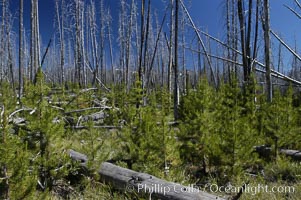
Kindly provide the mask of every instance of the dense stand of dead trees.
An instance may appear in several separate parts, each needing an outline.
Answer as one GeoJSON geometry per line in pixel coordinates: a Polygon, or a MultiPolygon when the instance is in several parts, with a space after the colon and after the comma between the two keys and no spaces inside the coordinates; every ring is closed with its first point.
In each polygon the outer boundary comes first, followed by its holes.
{"type": "MultiPolygon", "coordinates": [[[[105,1],[101,0],[98,4],[95,0],[86,1],[80,0],[69,1],[55,0],[54,34],[51,36],[53,41],[44,63],[45,67],[44,72],[51,83],[57,83],[64,87],[67,82],[72,82],[84,87],[90,85],[103,87],[108,92],[110,84],[124,84],[125,91],[129,92],[130,88],[137,86],[136,81],[140,81],[144,96],[148,94],[159,85],[166,88],[174,99],[174,114],[176,119],[180,96],[184,94],[187,88],[194,87],[201,76],[208,76],[208,79],[215,88],[220,81],[231,81],[233,75],[239,78],[243,85],[253,84],[253,76],[258,80],[265,80],[267,97],[272,100],[272,86],[275,79],[279,78],[291,81],[295,84],[299,84],[299,81],[289,77],[272,68],[270,39],[270,32],[287,48],[289,47],[283,40],[270,30],[269,1],[265,0],[225,0],[226,19],[226,37],[225,41],[220,41],[204,31],[198,29],[186,6],[186,2],[182,0],[167,0],[164,8],[154,8],[152,0],[143,0],[119,1],[119,19],[112,18],[110,10],[105,1]],[[258,55],[264,55],[264,64],[261,64],[258,55]],[[264,72],[265,76],[255,73],[259,71],[264,72]],[[218,49],[217,55],[213,52],[214,48],[218,49]],[[264,44],[260,45],[259,40],[263,40],[264,44]],[[207,44],[203,39],[207,39],[207,44]]],[[[25,80],[34,81],[37,70],[41,65],[41,54],[45,51],[41,42],[39,28],[39,9],[38,0],[31,0],[30,31],[29,38],[23,25],[23,0],[20,0],[19,21],[19,34],[14,34],[13,19],[11,15],[9,1],[3,0],[0,36],[0,80],[12,82],[12,87],[18,86],[18,96],[22,96],[25,80]],[[17,45],[19,48],[18,59],[12,49],[17,45]],[[16,66],[17,60],[19,67],[16,66]]],[[[298,17],[298,12],[287,6],[286,7],[298,17]]],[[[290,48],[294,57],[299,58],[298,54],[290,48]]],[[[281,63],[279,57],[278,68],[281,69],[281,63]]],[[[294,1],[299,5],[299,1],[294,1]]]]}

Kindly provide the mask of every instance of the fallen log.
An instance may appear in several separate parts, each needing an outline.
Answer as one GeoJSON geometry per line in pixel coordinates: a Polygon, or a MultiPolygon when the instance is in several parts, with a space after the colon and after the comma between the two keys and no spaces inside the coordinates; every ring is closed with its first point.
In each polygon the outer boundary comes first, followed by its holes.
{"type": "Polygon", "coordinates": [[[255,152],[259,154],[260,157],[267,158],[273,154],[271,154],[272,152],[272,148],[270,146],[264,145],[260,145],[262,146],[255,146],[253,147],[255,152]]]}
{"type": "Polygon", "coordinates": [[[81,121],[82,122],[93,121],[95,122],[100,120],[104,120],[106,116],[107,115],[103,112],[101,111],[96,113],[90,114],[91,115],[80,116],[77,121],[76,126],[80,126],[81,121]]]}
{"type": "Polygon", "coordinates": [[[205,192],[200,189],[192,187],[186,186],[181,185],[176,183],[166,181],[145,173],[141,173],[131,170],[120,167],[110,163],[105,162],[101,164],[101,167],[98,172],[102,180],[106,183],[112,184],[115,188],[123,189],[127,192],[132,192],[144,194],[148,194],[152,197],[158,198],[164,200],[204,200],[223,199],[219,197],[205,192]]]}
{"type": "Polygon", "coordinates": [[[65,112],[66,115],[73,113],[77,113],[87,111],[89,110],[102,109],[101,107],[88,107],[90,108],[85,108],[76,110],[72,110],[72,111],[65,112]]]}
{"type": "MultiPolygon", "coordinates": [[[[103,162],[100,167],[98,171],[101,180],[105,183],[111,184],[114,188],[123,190],[128,193],[143,194],[147,194],[153,197],[164,200],[224,200],[224,198],[219,197],[215,195],[205,192],[201,189],[196,188],[182,185],[175,183],[166,181],[153,176],[149,174],[137,172],[135,171],[120,167],[108,162],[103,162]]],[[[77,152],[73,150],[69,150],[69,154],[72,159],[80,162],[81,166],[87,167],[88,157],[85,155],[77,152]]]]}
{"type": "Polygon", "coordinates": [[[25,125],[26,119],[24,118],[17,117],[15,118],[14,118],[10,121],[8,122],[11,122],[16,125],[25,125]]]}
{"type": "Polygon", "coordinates": [[[88,157],[85,155],[81,153],[75,151],[71,149],[69,151],[69,156],[70,156],[72,160],[79,162],[80,165],[84,167],[86,167],[88,161],[88,157]]]}
{"type": "Polygon", "coordinates": [[[101,101],[97,99],[94,99],[92,102],[97,106],[101,106],[99,107],[105,106],[108,101],[108,99],[107,98],[103,98],[101,101]]]}
{"type": "MultiPolygon", "coordinates": [[[[99,129],[121,129],[124,127],[120,126],[116,126],[105,125],[101,126],[93,126],[90,128],[99,129]]],[[[72,129],[76,129],[80,130],[84,129],[88,129],[91,127],[85,126],[73,126],[69,127],[72,129]]]]}
{"type": "Polygon", "coordinates": [[[31,111],[35,109],[27,108],[22,108],[20,109],[19,109],[11,113],[8,118],[9,118],[9,120],[16,114],[23,111],[31,111]]]}
{"type": "Polygon", "coordinates": [[[301,152],[297,150],[296,150],[280,149],[280,153],[284,154],[289,157],[290,157],[294,160],[299,161],[301,160],[301,152]]]}
{"type": "MultiPolygon", "coordinates": [[[[179,122],[175,121],[170,121],[169,123],[168,121],[166,125],[171,126],[178,126],[179,124],[179,122]]],[[[158,122],[155,124],[159,125],[162,125],[162,122],[158,122]]]]}
{"type": "Polygon", "coordinates": [[[106,118],[105,117],[105,113],[101,111],[99,112],[88,115],[82,117],[81,121],[85,122],[90,120],[92,121],[96,121],[102,119],[106,118]]]}
{"type": "MultiPolygon", "coordinates": [[[[281,149],[279,149],[279,153],[291,158],[296,161],[301,161],[301,151],[297,150],[281,149]]],[[[256,152],[260,155],[264,157],[268,157],[268,156],[272,155],[272,148],[268,146],[264,145],[260,145],[262,146],[255,146],[253,147],[255,152],[256,152]]]]}
{"type": "Polygon", "coordinates": [[[51,102],[51,104],[58,106],[62,106],[68,104],[68,102],[66,101],[60,101],[56,102],[51,102]]]}

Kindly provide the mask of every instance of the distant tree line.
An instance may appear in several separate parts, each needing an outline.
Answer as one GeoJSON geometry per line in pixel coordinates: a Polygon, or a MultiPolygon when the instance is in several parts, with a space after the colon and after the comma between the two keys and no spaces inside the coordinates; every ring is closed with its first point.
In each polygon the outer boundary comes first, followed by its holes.
{"type": "MultiPolygon", "coordinates": [[[[19,23],[19,36],[13,31],[13,17],[10,11],[10,5],[8,0],[2,0],[2,23],[0,33],[0,81],[10,81],[12,88],[18,89],[21,98],[24,86],[28,82],[34,82],[38,67],[42,69],[47,81],[54,85],[66,86],[70,83],[77,84],[82,88],[99,85],[109,91],[111,85],[122,84],[128,93],[138,80],[144,96],[149,92],[159,87],[165,87],[169,92],[174,104],[176,119],[180,96],[186,93],[189,88],[195,88],[201,76],[206,76],[213,86],[217,88],[221,82],[231,82],[234,76],[239,79],[244,89],[248,85],[254,85],[256,81],[263,83],[268,99],[272,100],[272,92],[273,84],[286,84],[286,82],[278,82],[279,78],[296,84],[300,84],[293,72],[297,71],[295,66],[292,71],[293,79],[279,72],[282,68],[281,51],[278,56],[278,64],[271,62],[271,47],[269,5],[269,0],[228,0],[224,2],[225,14],[225,37],[224,41],[217,39],[203,30],[198,29],[189,12],[189,3],[182,0],[169,0],[159,9],[154,7],[152,0],[132,1],[119,0],[119,19],[113,19],[110,9],[103,0],[97,5],[94,0],[87,1],[79,0],[68,1],[64,0],[55,0],[54,30],[48,46],[41,44],[41,36],[39,30],[39,9],[38,0],[31,0],[30,36],[28,36],[23,24],[24,7],[23,0],[20,0],[19,23]],[[14,47],[19,47],[18,57],[13,51],[14,47]],[[118,27],[118,34],[114,34],[113,27],[118,27]],[[258,41],[264,41],[263,45],[258,41]]],[[[249,91],[256,92],[254,86],[249,91]]]]}

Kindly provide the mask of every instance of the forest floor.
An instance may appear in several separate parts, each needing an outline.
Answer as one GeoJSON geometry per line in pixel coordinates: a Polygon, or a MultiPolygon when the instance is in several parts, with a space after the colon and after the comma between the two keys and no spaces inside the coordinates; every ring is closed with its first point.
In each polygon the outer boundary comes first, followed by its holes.
{"type": "MultiPolygon", "coordinates": [[[[254,151],[254,144],[262,145],[265,140],[257,140],[245,146],[235,147],[235,153],[231,153],[231,149],[218,149],[226,143],[225,148],[232,144],[234,140],[226,140],[233,137],[229,133],[222,143],[218,137],[207,135],[204,141],[205,131],[197,133],[205,127],[212,131],[211,119],[227,117],[223,114],[212,117],[209,113],[203,113],[202,117],[193,114],[193,118],[188,119],[195,109],[185,110],[185,106],[193,106],[187,94],[187,100],[181,103],[181,120],[176,123],[172,122],[172,110],[168,102],[170,97],[162,93],[149,96],[147,106],[141,103],[137,108],[137,99],[141,98],[138,93],[129,94],[115,92],[108,95],[95,88],[81,90],[77,89],[71,91],[51,90],[42,85],[27,89],[28,93],[22,100],[22,107],[16,103],[16,99],[1,98],[3,112],[1,116],[2,130],[2,155],[1,162],[8,170],[3,172],[10,176],[8,183],[3,178],[0,187],[10,186],[8,192],[12,199],[91,199],[147,199],[149,196],[123,190],[117,190],[112,186],[102,183],[101,178],[96,172],[103,161],[108,161],[122,167],[150,174],[159,178],[184,185],[193,186],[201,190],[225,198],[236,197],[243,186],[244,190],[239,199],[289,199],[296,200],[301,198],[301,174],[300,161],[296,161],[278,152],[277,158],[273,158],[273,142],[267,149],[272,151],[265,155],[254,151]],[[88,175],[80,171],[80,166],[71,162],[67,152],[71,149],[84,154],[89,158],[88,167],[92,171],[88,175]],[[231,163],[235,155],[235,163],[231,163]],[[194,123],[193,119],[201,120],[194,123]]],[[[256,139],[250,135],[240,139],[241,135],[235,135],[235,142],[243,144],[245,140],[256,139]]],[[[202,101],[198,102],[199,97],[191,95],[192,101],[197,105],[210,103],[202,101]]],[[[231,107],[232,112],[227,112],[232,118],[226,118],[226,124],[232,123],[233,115],[236,108],[231,107]]],[[[216,132],[219,134],[228,127],[222,125],[216,132]]],[[[9,91],[2,90],[2,96],[12,96],[9,91]]],[[[237,120],[241,120],[238,114],[237,120]]],[[[215,122],[221,124],[225,122],[215,122]]]]}

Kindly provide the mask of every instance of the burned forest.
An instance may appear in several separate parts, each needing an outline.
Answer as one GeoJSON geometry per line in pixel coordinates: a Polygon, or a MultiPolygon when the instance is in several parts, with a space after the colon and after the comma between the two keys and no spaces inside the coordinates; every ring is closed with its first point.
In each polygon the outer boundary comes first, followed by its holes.
{"type": "Polygon", "coordinates": [[[297,30],[294,39],[286,33],[301,24],[301,2],[297,0],[278,1],[274,0],[112,0],[1,0],[0,5],[0,191],[0,199],[10,200],[21,199],[131,199],[202,200],[301,199],[301,55],[297,30]],[[280,19],[284,22],[283,28],[279,28],[280,19]],[[215,20],[214,15],[219,16],[218,25],[215,20]]]}

